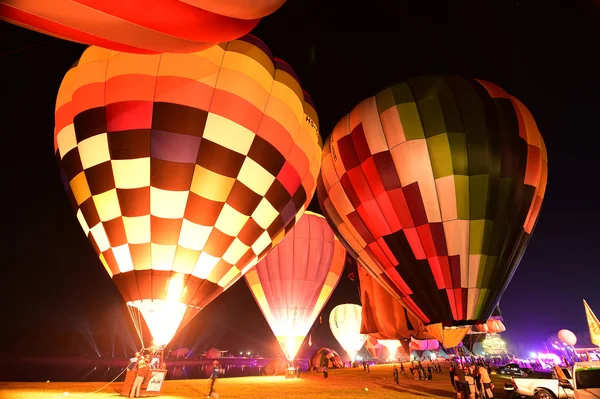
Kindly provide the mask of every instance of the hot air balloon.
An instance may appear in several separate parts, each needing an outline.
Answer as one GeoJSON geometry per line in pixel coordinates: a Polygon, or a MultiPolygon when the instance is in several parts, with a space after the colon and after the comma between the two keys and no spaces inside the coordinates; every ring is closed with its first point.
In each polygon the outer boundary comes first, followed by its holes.
{"type": "Polygon", "coordinates": [[[379,340],[379,343],[386,347],[388,351],[388,359],[393,360],[395,360],[398,349],[401,345],[401,342],[398,340],[379,340]]]}
{"type": "Polygon", "coordinates": [[[521,102],[490,82],[453,76],[421,76],[387,88],[362,102],[338,123],[324,146],[322,168],[318,191],[321,208],[342,241],[380,284],[424,322],[431,333],[448,347],[458,344],[473,323],[486,321],[515,272],[535,226],[546,189],[547,157],[545,145],[531,114],[521,102]]]}
{"type": "Polygon", "coordinates": [[[337,352],[329,348],[322,347],[317,350],[309,360],[309,365],[311,368],[318,369],[322,367],[333,368],[343,368],[344,364],[341,358],[337,352]]]}
{"type": "Polygon", "coordinates": [[[339,343],[342,348],[348,353],[351,361],[354,361],[357,354],[364,344],[368,336],[360,333],[361,321],[361,306],[354,304],[341,304],[332,309],[329,320],[330,328],[333,335],[339,343]]]}
{"type": "Polygon", "coordinates": [[[575,334],[571,331],[566,329],[563,329],[558,332],[558,337],[563,344],[570,346],[574,346],[577,342],[577,338],[575,334]]]}
{"type": "Polygon", "coordinates": [[[358,273],[360,280],[360,290],[362,306],[361,325],[361,333],[367,334],[381,340],[394,340],[409,339],[412,337],[423,339],[431,338],[431,336],[424,327],[420,319],[408,312],[406,308],[398,301],[393,298],[382,286],[375,281],[373,277],[366,272],[365,268],[359,265],[358,268],[358,273]]]}
{"type": "Polygon", "coordinates": [[[217,43],[233,40],[246,35],[257,25],[261,18],[277,10],[286,0],[155,0],[151,2],[140,0],[57,0],[49,1],[27,0],[0,0],[0,19],[22,27],[55,37],[81,43],[95,45],[117,51],[152,54],[164,52],[187,53],[203,50],[217,43]]]}
{"type": "Polygon", "coordinates": [[[368,336],[364,344],[365,347],[370,354],[373,358],[379,358],[381,352],[384,347],[383,345],[379,343],[378,339],[371,336],[368,336]]]}
{"type": "Polygon", "coordinates": [[[59,90],[56,107],[55,147],[66,188],[79,222],[104,266],[132,311],[139,309],[157,345],[169,343],[183,319],[187,320],[240,278],[275,246],[302,215],[313,193],[319,168],[320,147],[317,116],[291,68],[280,60],[272,58],[266,46],[256,38],[249,36],[193,54],[142,55],[116,52],[96,47],[88,48],[74,67],[67,72],[59,90]]]}
{"type": "Polygon", "coordinates": [[[334,234],[323,216],[310,212],[306,212],[278,245],[250,271],[244,277],[254,297],[288,359],[292,361],[295,357],[311,327],[339,281],[344,267],[346,251],[334,234]]]}

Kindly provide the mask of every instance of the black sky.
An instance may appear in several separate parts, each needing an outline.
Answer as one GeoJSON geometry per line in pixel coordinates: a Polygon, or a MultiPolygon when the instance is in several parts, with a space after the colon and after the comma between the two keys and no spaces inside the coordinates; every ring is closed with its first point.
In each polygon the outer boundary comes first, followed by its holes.
{"type": "MultiPolygon", "coordinates": [[[[265,18],[252,33],[262,39],[276,56],[291,64],[314,101],[320,118],[322,134],[328,135],[336,122],[359,102],[389,84],[417,75],[453,73],[493,81],[521,100],[532,112],[546,141],[549,155],[549,184],[539,223],[520,267],[501,301],[509,341],[540,346],[543,339],[561,328],[586,331],[582,297],[600,314],[600,263],[597,250],[600,233],[598,166],[600,160],[598,42],[600,35],[600,2],[500,0],[444,2],[375,0],[359,2],[354,8],[345,0],[291,0],[272,16],[265,18]]],[[[123,301],[80,229],[63,191],[53,153],[54,100],[63,75],[84,50],[83,45],[61,41],[0,22],[0,76],[2,157],[2,269],[0,346],[26,348],[34,335],[58,330],[75,331],[87,329],[99,335],[112,325],[131,325],[123,313],[123,301]]],[[[269,329],[243,280],[206,307],[175,342],[189,347],[197,341],[201,349],[211,346],[241,350],[275,351],[276,345],[269,329]]],[[[358,302],[357,286],[345,276],[325,309],[323,325],[317,325],[313,340],[333,345],[325,320],[332,306],[346,302],[358,302]]],[[[314,200],[310,209],[320,211],[314,200]]]]}

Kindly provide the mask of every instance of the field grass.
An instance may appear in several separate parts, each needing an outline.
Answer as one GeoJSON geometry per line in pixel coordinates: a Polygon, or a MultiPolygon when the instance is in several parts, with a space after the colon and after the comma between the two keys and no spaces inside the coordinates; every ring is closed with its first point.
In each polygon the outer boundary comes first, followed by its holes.
{"type": "MultiPolygon", "coordinates": [[[[356,398],[399,399],[457,398],[449,382],[447,371],[441,374],[434,373],[432,381],[417,381],[407,376],[400,376],[400,385],[396,385],[393,380],[391,365],[372,366],[369,374],[361,368],[330,370],[328,379],[324,379],[322,373],[312,372],[302,373],[299,379],[286,379],[282,376],[274,376],[227,378],[217,380],[216,389],[221,398],[300,399],[349,399],[356,398]]],[[[113,383],[96,393],[93,393],[107,384],[100,382],[78,383],[61,382],[37,383],[0,383],[0,399],[57,399],[67,397],[71,399],[85,399],[118,398],[122,383],[113,383]]],[[[164,384],[161,399],[177,399],[202,398],[206,396],[209,385],[209,380],[167,380],[164,384]]],[[[497,395],[503,391],[498,390],[499,380],[496,384],[497,395]]]]}

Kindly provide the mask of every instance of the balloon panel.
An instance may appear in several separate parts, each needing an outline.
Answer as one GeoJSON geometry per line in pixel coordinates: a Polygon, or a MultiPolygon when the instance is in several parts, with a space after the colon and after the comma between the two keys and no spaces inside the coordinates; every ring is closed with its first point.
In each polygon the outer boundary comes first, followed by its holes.
{"type": "Polygon", "coordinates": [[[57,97],[55,139],[57,157],[69,183],[68,191],[80,224],[126,301],[143,309],[149,301],[175,302],[201,308],[238,279],[280,241],[303,213],[314,191],[320,158],[318,131],[307,121],[319,121],[288,64],[272,59],[264,44],[252,36],[192,54],[136,55],[92,47],[85,51],[77,65],[66,74],[57,97]]]}
{"type": "Polygon", "coordinates": [[[362,102],[338,123],[325,144],[318,193],[321,208],[345,243],[351,248],[361,262],[395,298],[400,300],[425,323],[460,325],[486,321],[512,276],[522,256],[536,221],[545,192],[547,175],[547,154],[542,138],[530,113],[518,100],[490,83],[453,76],[441,77],[423,76],[388,88],[362,102]]]}
{"type": "Polygon", "coordinates": [[[290,361],[294,358],[308,332],[338,283],[344,267],[346,252],[343,246],[336,238],[324,217],[311,212],[305,212],[304,214],[279,244],[251,270],[244,276],[255,299],[290,361]]]}
{"type": "Polygon", "coordinates": [[[273,12],[283,4],[285,0],[252,0],[252,5],[246,0],[231,0],[216,4],[208,0],[160,0],[149,3],[143,0],[55,0],[51,2],[32,0],[7,0],[0,4],[0,19],[48,35],[81,43],[95,45],[113,50],[146,54],[167,52],[180,53],[189,53],[206,49],[218,43],[236,39],[249,33],[258,23],[261,18],[273,12]]]}

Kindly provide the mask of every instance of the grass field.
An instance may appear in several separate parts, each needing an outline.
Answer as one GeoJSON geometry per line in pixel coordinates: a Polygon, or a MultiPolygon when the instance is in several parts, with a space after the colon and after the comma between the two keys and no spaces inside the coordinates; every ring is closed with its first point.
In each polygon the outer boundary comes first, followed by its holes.
{"type": "MultiPolygon", "coordinates": [[[[362,398],[386,399],[390,398],[415,399],[440,398],[457,398],[450,384],[447,369],[441,374],[434,373],[432,381],[417,381],[407,376],[400,376],[400,385],[396,385],[393,380],[391,365],[371,366],[370,373],[364,372],[362,368],[331,370],[328,379],[324,379],[322,373],[312,372],[302,373],[299,379],[286,379],[282,376],[275,376],[227,378],[217,380],[216,389],[221,398],[299,399],[362,398]]],[[[57,399],[67,397],[71,399],[85,399],[118,398],[122,383],[113,383],[98,392],[93,393],[107,384],[100,382],[81,383],[52,382],[48,383],[0,383],[0,399],[57,399]]],[[[208,380],[167,380],[164,384],[161,399],[175,399],[202,398],[206,396],[209,384],[208,380]]],[[[502,381],[495,376],[496,396],[502,395],[502,381]]]]}

